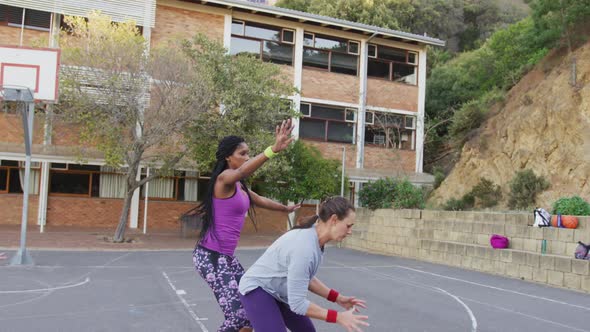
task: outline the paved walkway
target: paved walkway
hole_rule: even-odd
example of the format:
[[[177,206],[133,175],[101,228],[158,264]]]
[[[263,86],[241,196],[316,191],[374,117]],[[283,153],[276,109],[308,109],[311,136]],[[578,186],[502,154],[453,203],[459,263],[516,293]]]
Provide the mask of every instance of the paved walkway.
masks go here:
[[[67,250],[192,250],[197,239],[196,234],[183,238],[179,231],[169,230],[153,230],[144,235],[141,230],[130,229],[126,231],[125,237],[133,240],[129,243],[112,243],[107,240],[114,235],[115,228],[87,228],[71,226],[46,227],[44,233],[40,233],[38,226],[29,226],[27,230],[26,248],[32,250],[54,249]],[[20,226],[14,226],[0,225],[0,250],[16,249],[20,247]],[[262,247],[270,245],[281,234],[265,233],[243,235],[238,247]]]

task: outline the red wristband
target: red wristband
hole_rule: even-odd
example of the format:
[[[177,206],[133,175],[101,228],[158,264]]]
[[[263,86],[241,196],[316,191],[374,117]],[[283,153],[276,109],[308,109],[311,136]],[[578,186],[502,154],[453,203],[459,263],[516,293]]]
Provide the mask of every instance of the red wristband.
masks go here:
[[[336,323],[337,319],[337,314],[339,313],[335,310],[328,310],[328,312],[326,318],[326,322],[332,323]]]
[[[338,292],[332,289],[331,289],[327,298],[327,300],[332,302],[336,302],[337,298],[338,298],[339,294]]]

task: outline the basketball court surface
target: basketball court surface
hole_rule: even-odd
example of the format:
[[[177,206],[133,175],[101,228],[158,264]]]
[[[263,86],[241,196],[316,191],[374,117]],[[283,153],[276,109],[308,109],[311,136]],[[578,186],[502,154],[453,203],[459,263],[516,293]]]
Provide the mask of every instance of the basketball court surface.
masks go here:
[[[191,251],[137,251],[133,252],[109,251],[32,251],[36,266],[8,266],[9,259],[0,259],[0,331],[143,331],[180,331],[215,332],[223,317],[211,291],[193,269]],[[522,281],[413,260],[369,254],[330,246],[326,251],[318,277],[331,287],[346,295],[353,295],[366,300],[370,326],[363,331],[427,331],[446,332],[469,331],[561,331],[590,331],[590,295]],[[262,254],[263,249],[245,249],[236,253],[246,269]],[[345,331],[341,326],[315,320],[317,331]],[[310,294],[310,299],[326,307],[338,309],[336,305]],[[5,255],[10,258],[15,251],[7,251]]]

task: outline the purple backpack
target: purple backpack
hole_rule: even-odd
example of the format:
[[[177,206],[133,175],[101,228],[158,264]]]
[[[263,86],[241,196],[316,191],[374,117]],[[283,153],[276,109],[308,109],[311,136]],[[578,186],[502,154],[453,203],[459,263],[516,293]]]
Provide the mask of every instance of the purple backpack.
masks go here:
[[[578,259],[590,260],[590,245],[587,245],[579,241],[574,254],[575,258]]]
[[[493,234],[490,239],[490,242],[491,246],[495,249],[501,249],[508,248],[509,244],[509,239],[506,237],[501,235],[495,234]]]

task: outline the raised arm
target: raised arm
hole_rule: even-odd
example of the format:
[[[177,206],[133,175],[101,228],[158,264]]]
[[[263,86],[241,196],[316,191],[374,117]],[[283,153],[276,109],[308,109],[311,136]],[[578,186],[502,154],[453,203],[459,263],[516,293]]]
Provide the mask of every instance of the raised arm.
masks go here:
[[[289,213],[299,208],[300,208],[301,204],[291,205],[292,206],[287,206],[275,201],[265,197],[259,195],[251,190],[250,189],[250,193],[253,201],[256,206],[267,209],[277,211],[281,211]]]
[[[237,169],[233,170],[231,169],[227,169],[218,176],[217,181],[226,186],[232,185],[238,181],[247,177],[253,173],[265,163],[270,158],[263,152],[246,162]],[[281,125],[276,127],[275,134],[275,144],[271,147],[272,153],[277,153],[287,148],[294,139],[290,135],[294,127],[293,127],[291,119],[289,119],[282,122]]]

